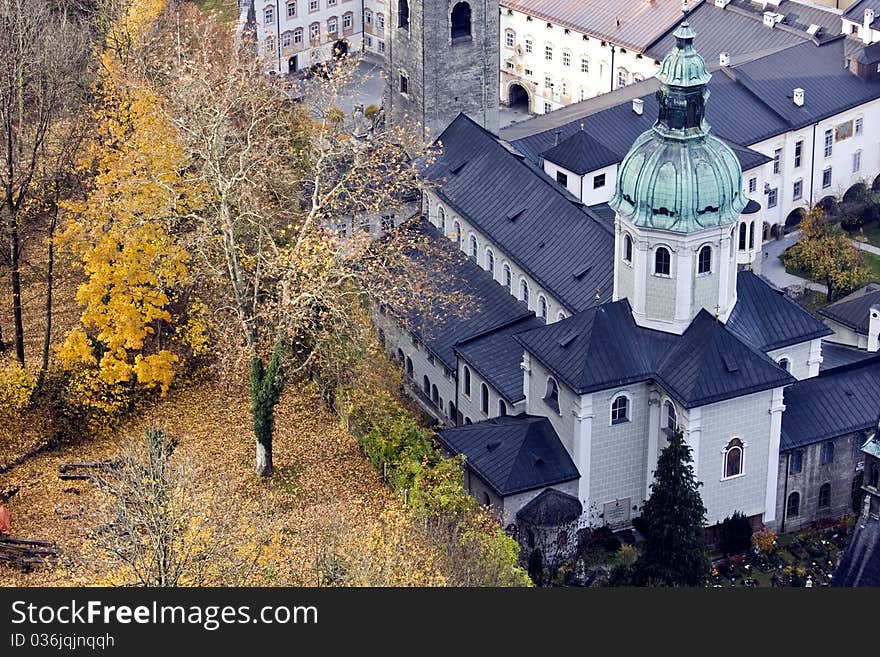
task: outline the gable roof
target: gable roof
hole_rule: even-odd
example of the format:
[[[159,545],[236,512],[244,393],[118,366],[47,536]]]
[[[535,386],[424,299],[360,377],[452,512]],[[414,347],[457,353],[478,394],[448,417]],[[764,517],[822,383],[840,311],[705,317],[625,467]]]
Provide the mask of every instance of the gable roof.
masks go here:
[[[647,380],[656,380],[685,407],[691,408],[792,383],[794,379],[766,356],[740,340],[703,309],[682,336],[639,327],[633,320],[629,303],[624,300],[602,305],[556,323],[519,334],[514,339],[578,395]]]
[[[406,240],[400,254],[401,259],[408,258],[430,281],[430,293],[425,295],[424,305],[419,304],[406,308],[391,308],[392,312],[406,320],[407,328],[452,372],[457,368],[454,347],[456,343],[524,318],[533,317],[533,313],[524,304],[513,297],[484,270],[466,256],[447,239],[443,238],[437,229],[423,218],[417,218],[401,226],[385,238]],[[451,308],[447,299],[452,299],[456,306]]]
[[[750,271],[740,271],[737,275],[737,301],[726,324],[730,331],[755,348],[764,352],[826,336],[832,333],[830,329],[765,279]]]
[[[466,463],[497,495],[504,496],[578,479],[580,475],[571,458],[547,418],[524,415],[498,417],[478,423],[446,429],[437,434],[438,439],[450,452],[466,455]]]
[[[581,129],[554,147],[542,153],[542,158],[579,175],[615,164],[620,161],[617,154],[589,135],[585,130]]]
[[[516,403],[524,398],[523,387],[523,376],[520,366],[523,354],[522,348],[513,338],[514,334],[544,325],[543,320],[531,315],[524,318],[520,318],[500,328],[467,339],[459,343],[454,349],[460,356],[465,361],[485,379],[510,403]]]
[[[784,451],[859,431],[875,428],[880,410],[880,355],[851,364],[822,372],[818,376],[800,381],[786,388],[784,395],[785,410],[783,414],[780,450]]]
[[[820,372],[822,372],[850,364],[876,356],[876,354],[868,351],[851,346],[823,340],[821,353],[822,357],[822,362],[820,365]]]
[[[518,522],[538,527],[556,527],[577,520],[583,511],[583,507],[580,501],[575,497],[553,488],[547,488],[517,512],[516,517]]]
[[[597,289],[602,299],[610,298],[613,280],[614,233],[580,203],[542,173],[537,173],[497,139],[465,115],[461,113],[438,138],[443,150],[424,172],[426,178],[436,184],[434,190],[453,210],[461,215],[570,311],[574,312],[594,305]]]
[[[861,335],[868,335],[870,308],[875,307],[880,308],[880,290],[875,285],[861,290],[861,294],[848,296],[819,310],[819,314],[837,322],[851,329]]]

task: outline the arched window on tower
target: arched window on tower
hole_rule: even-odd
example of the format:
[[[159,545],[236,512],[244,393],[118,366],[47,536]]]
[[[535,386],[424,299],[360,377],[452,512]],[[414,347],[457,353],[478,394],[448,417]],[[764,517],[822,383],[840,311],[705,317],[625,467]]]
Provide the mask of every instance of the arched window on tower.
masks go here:
[[[462,39],[471,39],[471,8],[468,2],[459,2],[452,8],[451,19],[451,37],[453,40]]]
[[[666,276],[670,275],[671,269],[671,259],[669,250],[664,247],[657,247],[655,254],[655,261],[654,274]]]
[[[707,274],[711,272],[712,254],[712,248],[707,244],[700,249],[698,257],[698,274]]]
[[[520,286],[520,300],[524,302],[528,307],[529,303],[529,295],[530,295],[528,282],[524,279],[521,279]]]
[[[462,237],[461,230],[461,226],[457,219],[453,223],[453,238],[456,242],[459,247],[461,246],[461,241]]]
[[[478,242],[476,237],[472,234],[469,238],[469,254],[472,260],[477,261],[478,257]]]
[[[505,263],[503,266],[503,284],[510,292],[512,287],[512,273],[509,265]]]
[[[506,416],[507,414],[507,408],[505,403],[504,400],[500,399],[498,401],[498,415],[501,416]]]
[[[495,263],[494,254],[492,250],[487,248],[486,253],[486,269],[494,279],[495,271]]]
[[[751,222],[749,229],[749,249],[753,249],[755,241],[755,222]]]
[[[557,383],[552,377],[548,377],[545,394],[543,401],[553,410],[557,413],[559,413],[559,392]]]
[[[631,237],[625,233],[623,241],[623,261],[631,265],[632,261],[632,255],[633,245]]]
[[[739,229],[739,240],[738,247],[740,251],[746,250],[747,238],[747,229],[745,223],[741,223]]]
[[[409,7],[408,0],[398,0],[398,27],[408,30],[409,24]]]
[[[463,391],[466,396],[470,397],[471,391],[471,373],[469,368],[466,365],[463,369]]]
[[[665,413],[665,428],[668,432],[673,433],[677,430],[677,417],[675,408],[671,401],[667,400],[664,405]]]
[[[538,299],[538,304],[537,313],[540,318],[546,323],[548,319],[548,309],[547,302],[544,296],[540,295]]]

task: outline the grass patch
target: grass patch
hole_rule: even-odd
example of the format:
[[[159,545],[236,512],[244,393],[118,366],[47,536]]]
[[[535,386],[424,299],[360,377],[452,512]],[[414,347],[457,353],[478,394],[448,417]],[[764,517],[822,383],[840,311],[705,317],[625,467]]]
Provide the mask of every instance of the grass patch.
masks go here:
[[[851,238],[860,241],[865,242],[876,247],[880,247],[880,224],[872,223],[855,230],[848,233]]]
[[[222,22],[229,23],[235,22],[238,17],[238,7],[237,0],[194,0],[194,3],[201,9],[206,12],[212,13],[216,13],[218,17]]]
[[[863,252],[864,258],[863,263],[870,272],[869,276],[862,284],[870,282],[880,282],[880,256],[867,252]]]

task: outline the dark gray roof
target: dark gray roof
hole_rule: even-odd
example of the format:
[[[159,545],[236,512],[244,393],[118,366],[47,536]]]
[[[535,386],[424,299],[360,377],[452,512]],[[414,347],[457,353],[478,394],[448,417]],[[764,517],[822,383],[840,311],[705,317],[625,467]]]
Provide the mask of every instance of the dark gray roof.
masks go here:
[[[473,424],[446,429],[438,433],[438,439],[452,454],[465,454],[467,465],[499,495],[504,496],[578,479],[580,475],[571,458],[547,418],[523,415],[499,417]]]
[[[872,306],[880,307],[880,289],[866,289],[863,293],[856,296],[850,296],[827,306],[819,310],[820,314],[845,326],[862,335],[868,335],[870,310]]]
[[[832,587],[880,587],[880,518],[868,515],[860,517],[857,521],[851,541],[839,562],[832,581]]]
[[[523,353],[521,346],[513,340],[513,334],[545,325],[543,321],[532,315],[517,320],[507,325],[484,334],[467,339],[456,346],[456,352],[500,393],[509,403],[516,403],[524,398],[523,387],[523,375],[520,365],[522,361]]]
[[[840,37],[818,46],[807,41],[746,62],[715,70],[708,86],[712,96],[706,107],[707,120],[713,132],[733,147],[737,145],[741,148],[807,125],[880,97],[880,80],[862,80],[844,68],[844,47],[848,40]],[[562,139],[569,137],[583,125],[589,134],[622,159],[638,135],[651,126],[657,118],[658,103],[654,93],[659,85],[655,77],[640,83],[515,124],[503,130],[501,135],[533,162],[538,162],[542,153],[553,146],[557,128]],[[763,155],[734,148],[743,168],[747,170],[765,161]],[[792,101],[792,92],[797,86],[805,90],[805,106],[797,108]],[[634,97],[643,98],[643,115],[632,112],[631,102]],[[701,51],[699,35],[694,44]]]
[[[390,309],[406,319],[408,329],[413,333],[453,372],[456,368],[454,345],[458,342],[533,315],[523,303],[517,300],[485,271],[461,252],[432,225],[422,218],[418,218],[398,228],[397,238],[408,241],[401,255],[415,263],[414,269],[424,271],[432,287],[424,304],[405,309]],[[456,308],[448,307],[447,298],[456,299]]]
[[[575,497],[553,488],[547,488],[522,508],[516,515],[518,522],[538,527],[555,527],[575,521],[579,518],[583,510],[581,502]]]
[[[543,158],[578,175],[583,175],[589,172],[618,163],[620,159],[617,154],[609,149],[592,137],[584,130],[579,130],[555,146],[543,153]]]
[[[782,434],[780,450],[784,451],[874,427],[880,410],[880,357],[875,357],[822,372],[818,376],[800,381],[786,388],[784,398],[786,408],[782,420]]]
[[[633,320],[629,303],[624,300],[600,306],[547,326],[518,334],[515,339],[578,395],[641,381],[656,380],[685,407],[695,407],[791,383],[795,380],[766,356],[743,342],[706,312],[701,311],[682,336],[639,327]]]
[[[822,362],[820,365],[820,372],[822,372],[847,365],[876,356],[876,354],[868,351],[847,345],[839,344],[828,341],[823,341],[822,346]]]
[[[608,203],[596,204],[598,205],[589,206],[594,215],[609,226],[613,228],[615,223],[616,214],[613,208],[612,209]]]
[[[841,31],[841,11],[830,7],[824,7],[786,0],[782,0],[778,7],[768,6],[766,11],[772,11],[784,15],[784,20],[769,31],[778,30],[794,31],[805,33],[810,26],[814,24],[824,28],[819,34],[820,38],[824,34],[830,37],[836,36]],[[756,21],[763,21],[763,14],[765,10],[753,0],[732,0],[727,10],[743,13],[749,13]]]
[[[573,312],[595,305],[597,288],[602,299],[610,299],[613,279],[613,231],[545,175],[538,174],[493,136],[461,113],[441,135],[442,152],[425,171],[425,176],[436,184],[436,193],[536,280],[546,290]]]
[[[737,302],[727,322],[727,329],[755,348],[764,352],[804,342],[831,334],[831,330],[807,311],[766,280],[750,271],[740,271],[737,276]]]
[[[805,41],[810,36],[805,33],[809,23],[800,30],[770,29],[763,24],[763,12],[749,0],[744,3],[733,3],[726,9],[717,8],[713,2],[707,2],[695,8],[688,16],[688,21],[698,36],[695,42],[698,50],[709,65],[717,65],[721,51],[729,53],[734,63],[755,54],[776,51]],[[661,59],[675,47],[674,27],[648,47],[647,54],[655,59]],[[838,27],[833,33],[839,33],[839,18],[828,12],[815,12],[824,16],[823,22],[827,22],[827,15],[837,19]],[[789,2],[784,2],[790,6],[799,6]]]
[[[864,13],[865,9],[870,8],[874,10],[875,14],[875,19],[872,25],[872,29],[880,29],[880,0],[862,0],[850,6],[843,14],[847,19],[863,25],[864,19]]]

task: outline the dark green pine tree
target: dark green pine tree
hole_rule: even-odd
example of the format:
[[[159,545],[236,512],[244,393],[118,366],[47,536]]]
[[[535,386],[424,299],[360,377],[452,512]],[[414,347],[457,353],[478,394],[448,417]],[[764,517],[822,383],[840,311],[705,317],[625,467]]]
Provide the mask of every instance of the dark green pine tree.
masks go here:
[[[706,520],[706,511],[698,490],[700,482],[696,481],[692,464],[691,448],[685,443],[682,432],[677,430],[660,454],[650,497],[643,506],[642,519],[645,538],[642,553],[635,566],[635,580],[639,585],[654,586],[698,586],[705,583],[709,567],[703,528]]]

